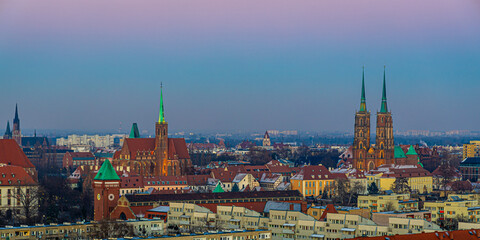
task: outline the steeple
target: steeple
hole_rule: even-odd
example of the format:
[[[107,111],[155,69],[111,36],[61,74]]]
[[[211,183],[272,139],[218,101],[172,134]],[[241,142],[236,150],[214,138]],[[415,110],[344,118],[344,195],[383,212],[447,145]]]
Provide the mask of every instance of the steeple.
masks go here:
[[[383,113],[387,113],[388,111],[387,104],[386,91],[386,87],[385,72],[385,68],[386,68],[384,65],[383,85],[382,99],[381,108],[380,112]]]
[[[133,123],[132,126],[131,131],[129,137],[130,138],[140,138],[140,136],[138,128],[137,123]]]
[[[163,96],[163,84],[161,84],[161,94],[160,101],[159,118],[158,123],[165,123],[164,113]]]
[[[364,68],[363,66],[362,77],[362,85],[361,100],[360,109],[361,113],[362,111],[366,111],[366,103],[365,92],[364,75]]]
[[[7,125],[5,135],[6,135],[11,137],[11,133],[12,135],[9,123],[9,121],[7,121]]]
[[[15,116],[14,121],[18,120],[18,104],[16,104],[15,112]]]

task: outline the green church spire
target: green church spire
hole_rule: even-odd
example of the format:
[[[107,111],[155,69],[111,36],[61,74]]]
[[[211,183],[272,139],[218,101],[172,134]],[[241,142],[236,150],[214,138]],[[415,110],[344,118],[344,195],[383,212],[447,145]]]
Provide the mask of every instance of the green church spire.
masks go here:
[[[366,103],[365,92],[364,75],[364,68],[363,66],[362,79],[362,87],[361,98],[360,111],[366,111]]]
[[[388,111],[387,104],[386,91],[385,68],[386,68],[384,65],[383,85],[382,99],[381,108],[380,112],[383,113],[387,113]]]
[[[160,103],[159,118],[158,123],[165,123],[164,113],[163,96],[163,84],[161,84],[161,92]]]
[[[102,165],[94,179],[95,180],[120,180],[120,178],[117,174],[113,167],[108,159],[102,164]]]
[[[131,131],[129,137],[130,138],[140,138],[140,136],[137,123],[133,123],[132,126]]]

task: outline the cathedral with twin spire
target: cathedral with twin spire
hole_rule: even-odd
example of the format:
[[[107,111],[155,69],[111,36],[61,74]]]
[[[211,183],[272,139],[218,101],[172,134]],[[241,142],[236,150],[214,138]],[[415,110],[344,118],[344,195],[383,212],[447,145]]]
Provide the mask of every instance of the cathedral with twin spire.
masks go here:
[[[186,175],[192,166],[186,143],[184,138],[168,138],[168,123],[165,119],[164,113],[163,94],[163,87],[160,96],[160,103],[159,116],[158,120],[155,124],[155,138],[141,138],[138,133],[137,125],[133,124],[131,137],[125,139],[121,150],[117,151],[114,156],[113,163],[117,171],[125,171],[131,174],[137,174],[143,176],[179,176]]]
[[[379,112],[377,112],[376,125],[376,136],[375,145],[370,145],[370,111],[367,110],[365,92],[364,69],[362,75],[362,86],[360,107],[359,111],[355,113],[354,140],[352,148],[353,160],[353,167],[359,170],[368,171],[375,169],[380,166],[386,164],[395,164],[394,153],[393,122],[391,112],[388,112],[386,92],[385,67],[384,66],[383,83],[383,90],[382,95],[381,108]]]

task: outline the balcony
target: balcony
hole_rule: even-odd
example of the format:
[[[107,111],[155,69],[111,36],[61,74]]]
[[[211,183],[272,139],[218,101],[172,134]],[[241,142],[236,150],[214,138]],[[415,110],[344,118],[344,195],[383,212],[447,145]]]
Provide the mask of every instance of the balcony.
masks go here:
[[[285,234],[295,234],[293,230],[287,229],[283,229],[282,233]]]

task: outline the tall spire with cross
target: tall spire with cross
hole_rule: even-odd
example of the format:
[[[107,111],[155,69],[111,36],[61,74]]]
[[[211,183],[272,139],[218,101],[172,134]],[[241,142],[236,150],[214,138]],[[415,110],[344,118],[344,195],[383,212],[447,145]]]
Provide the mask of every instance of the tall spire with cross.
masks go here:
[[[361,98],[360,111],[366,111],[367,107],[366,109],[366,101],[365,92],[364,75],[364,67],[363,65],[362,78],[362,87]]]
[[[386,66],[384,66],[383,83],[382,99],[381,108],[380,112],[383,113],[387,113],[388,111],[387,105],[386,90],[386,83],[385,70]]]
[[[158,123],[165,123],[164,112],[163,95],[163,83],[161,83],[161,94],[160,101],[159,118]]]

